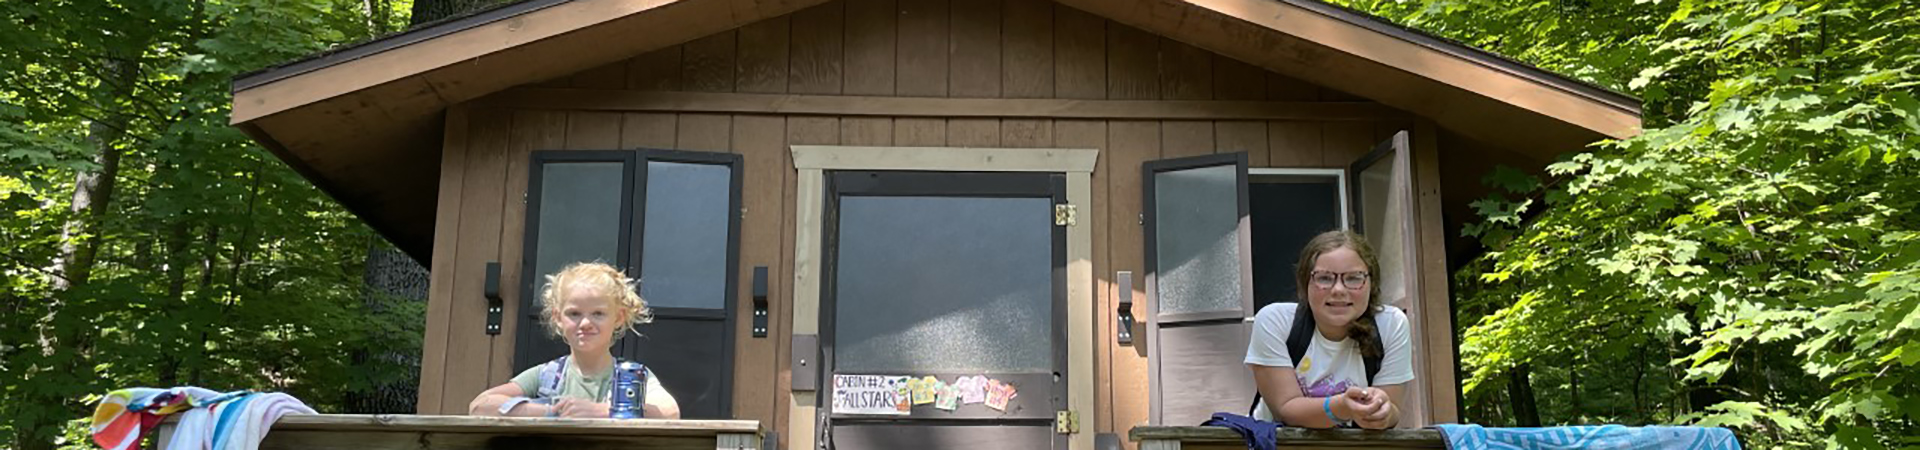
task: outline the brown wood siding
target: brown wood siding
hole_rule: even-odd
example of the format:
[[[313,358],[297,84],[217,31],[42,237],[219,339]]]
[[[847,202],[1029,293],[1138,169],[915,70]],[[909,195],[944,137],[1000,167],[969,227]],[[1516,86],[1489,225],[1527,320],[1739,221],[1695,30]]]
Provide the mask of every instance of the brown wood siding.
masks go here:
[[[1113,336],[1119,288],[1133,290],[1136,318],[1149,318],[1142,249],[1140,167],[1147,160],[1245,150],[1255,167],[1343,167],[1403,123],[1344,120],[1184,119],[1172,120],[1019,119],[699,113],[663,111],[507,110],[477,109],[450,112],[445,143],[420,412],[458,414],[479,390],[502,382],[522,368],[509,367],[520,291],[507,288],[507,333],[491,339],[482,334],[481,270],[488,261],[500,261],[506,285],[519,283],[527,161],[532,150],[661,148],[740,153],[745,161],[741,247],[733,409],[738,418],[760,420],[788,442],[789,364],[796,175],[787,145],[809,144],[1098,148],[1102,154],[1092,178],[1092,250],[1097,310],[1095,411],[1082,411],[1084,432],[1120,434],[1149,420],[1146,334],[1130,346],[1117,345]],[[550,82],[541,86],[652,91],[923,97],[1128,100],[1349,101],[1353,98],[1045,0],[841,0],[648,53]],[[751,276],[754,266],[770,267],[770,337],[750,338]],[[1116,271],[1134,271],[1133,286],[1115,286]]]

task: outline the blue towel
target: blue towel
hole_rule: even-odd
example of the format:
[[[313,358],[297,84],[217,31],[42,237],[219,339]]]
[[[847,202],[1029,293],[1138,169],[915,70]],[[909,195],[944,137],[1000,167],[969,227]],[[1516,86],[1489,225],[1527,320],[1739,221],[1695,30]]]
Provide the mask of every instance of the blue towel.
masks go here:
[[[1228,428],[1238,433],[1242,436],[1250,450],[1276,450],[1277,430],[1281,425],[1279,423],[1260,420],[1231,413],[1221,412],[1215,412],[1210,419],[1200,425],[1205,426],[1212,426]]]
[[[1657,450],[1676,449],[1699,450],[1740,450],[1740,444],[1729,429],[1714,427],[1679,427],[1667,426],[1629,427],[1618,425],[1547,427],[1539,428],[1486,428],[1476,425],[1443,424],[1434,426],[1444,434],[1449,450],[1509,449],[1525,450],[1597,449],[1624,450]]]

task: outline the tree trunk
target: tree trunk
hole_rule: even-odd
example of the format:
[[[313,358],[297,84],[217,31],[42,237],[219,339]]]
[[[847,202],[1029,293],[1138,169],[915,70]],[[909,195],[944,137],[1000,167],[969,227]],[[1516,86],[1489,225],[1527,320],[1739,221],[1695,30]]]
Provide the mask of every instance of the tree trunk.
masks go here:
[[[89,277],[98,250],[100,225],[110,208],[122,153],[117,142],[124,136],[129,115],[115,111],[108,111],[101,119],[90,124],[86,140],[95,150],[94,162],[98,167],[91,171],[81,171],[76,174],[70,211],[74,214],[63,228],[60,256],[55,263],[55,271],[61,275],[53,280],[53,287],[60,292],[85,283]],[[102,61],[103,86],[106,90],[102,105],[115,105],[119,98],[129,95],[137,69],[137,61],[108,57]]]
[[[392,17],[392,6],[389,0],[366,0],[367,9],[369,20],[370,30],[375,37],[383,35],[394,31],[388,28]]]
[[[1540,427],[1540,419],[1534,394],[1530,382],[1531,364],[1521,364],[1508,372],[1509,380],[1508,386],[1510,403],[1512,403],[1513,414],[1518,426],[1527,427]]]
[[[506,0],[416,0],[411,8],[410,27],[415,27],[468,13],[506,2]]]

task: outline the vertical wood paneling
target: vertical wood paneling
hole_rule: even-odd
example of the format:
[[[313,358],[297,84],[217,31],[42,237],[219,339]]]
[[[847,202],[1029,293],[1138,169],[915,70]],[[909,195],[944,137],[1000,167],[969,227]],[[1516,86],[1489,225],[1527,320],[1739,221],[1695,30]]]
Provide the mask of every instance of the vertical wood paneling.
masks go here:
[[[901,15],[895,0],[847,0],[846,69],[845,93],[855,95],[892,96],[895,90],[896,44],[898,37],[896,19]],[[894,119],[885,117],[846,117],[841,119],[841,142],[848,145],[893,145]]]
[[[949,121],[948,125],[946,145],[960,147],[1001,147],[1001,122],[997,119],[954,119]]]
[[[524,293],[520,288],[522,284],[526,201],[525,196],[528,189],[529,165],[532,151],[561,149],[564,145],[570,121],[566,113],[519,111],[514,113],[513,126],[507,149],[507,166],[500,238],[501,246],[500,254],[503,309],[502,316],[502,331],[493,350],[488,375],[488,386],[506,382],[523,367],[513,367],[517,334],[520,326],[518,319],[525,312],[520,309]],[[607,113],[603,115],[618,121],[618,114]]]
[[[1323,122],[1323,155],[1322,164],[1331,167],[1345,167],[1367,154],[1378,141],[1373,138],[1373,124],[1368,122]]]
[[[898,7],[900,11],[897,30],[896,94],[901,96],[924,97],[945,97],[949,96],[950,26],[949,4],[947,0],[899,0]]]
[[[1249,160],[1249,167],[1267,167],[1269,162],[1268,134],[1266,121],[1223,121],[1215,123],[1216,143],[1216,153],[1247,152]]]
[[[784,173],[788,171],[785,121],[782,117],[741,115],[733,117],[733,147],[743,158],[742,197],[743,218],[741,224],[738,291],[736,343],[733,404],[735,418],[759,420],[766,426],[774,425],[775,393],[775,354],[787,351],[777,344],[786,323],[774,319],[772,312],[781,308],[786,299],[778,294],[791,278],[780,274],[782,208],[783,192],[787,190]],[[766,338],[751,338],[753,270],[756,266],[768,267],[769,330]]]
[[[468,404],[478,393],[488,387],[485,367],[491,356],[493,338],[484,333],[485,302],[481,301],[485,263],[499,259],[503,187],[501,182],[464,183],[461,219],[457,237],[461,251],[459,259],[453,262],[454,285],[451,306],[450,328],[447,332],[447,360],[450,365],[443,378],[440,410],[449,413],[465,412]],[[512,125],[507,115],[475,111],[471,137],[466,157],[466,178],[472,180],[501,180],[505,178],[508,131]]]
[[[791,14],[791,42],[788,92],[798,94],[838,94],[842,92],[842,74],[844,22],[843,10],[845,3],[831,2]]]
[[[1159,71],[1162,88],[1162,98],[1170,100],[1206,100],[1212,98],[1213,91],[1212,54],[1193,46],[1166,38],[1155,36],[1160,43],[1159,62]]]
[[[1109,183],[1108,224],[1109,272],[1130,271],[1135,274],[1133,286],[1118,286],[1117,289],[1132,289],[1136,317],[1143,324],[1152,316],[1152,305],[1146,290],[1146,273],[1144,269],[1144,237],[1140,219],[1143,212],[1141,170],[1144,162],[1159,158],[1161,140],[1159,123],[1147,121],[1115,121],[1109,123],[1108,152],[1104,152]],[[1135,334],[1135,344],[1129,347],[1115,347],[1110,378],[1112,383],[1115,432],[1126,438],[1125,432],[1133,426],[1147,422],[1150,408],[1147,333]]]
[[[785,93],[788,81],[790,20],[786,15],[746,25],[738,30],[738,64],[736,91],[744,93]]]
[[[888,146],[894,144],[894,124],[893,119],[887,118],[861,117],[843,117],[840,121],[840,142],[845,145],[870,146]]]
[[[1166,121],[1161,123],[1162,129],[1161,158],[1172,158],[1210,154],[1214,152],[1214,134],[1213,121]]]
[[[1008,147],[1033,148],[1052,147],[1055,141],[1054,122],[1047,120],[1003,120],[1000,127],[1002,134],[1000,145]],[[1093,148],[1098,149],[1098,147],[1077,147],[1081,148]]]
[[[949,2],[945,0],[898,0],[899,16],[897,30],[896,95],[916,97],[947,97],[949,93],[949,66],[951,51]],[[913,146],[947,146],[947,122],[943,119],[915,118],[897,118],[894,122],[894,145]]]
[[[1162,99],[1173,100],[1206,100],[1212,98],[1212,55],[1193,46],[1163,37],[1155,36],[1159,42],[1158,69]],[[1212,121],[1163,121],[1162,158],[1171,158],[1209,154],[1214,151],[1214,131]]]
[[[420,414],[449,414],[441,410],[444,386],[441,382],[447,369],[447,345],[451,332],[450,313],[453,300],[453,286],[459,281],[453,268],[459,256],[458,231],[461,220],[465,175],[465,160],[468,147],[471,116],[467,107],[458,106],[448,109],[445,125],[433,245],[425,329],[422,344],[423,350],[415,413]]]
[[[674,45],[640,55],[628,61],[628,88],[643,91],[668,91],[681,89],[680,78],[682,70],[682,59],[683,53],[681,45]]]
[[[969,0],[952,3],[951,8],[951,57],[949,77],[950,95],[954,97],[985,98],[1002,98],[1003,55],[1000,0]],[[947,145],[966,147],[1000,146],[1000,119],[953,119],[948,122]]]
[[[683,69],[683,90],[707,92],[730,92],[734,90],[738,32],[731,30],[693,40],[684,44]]]
[[[560,115],[565,132],[564,139],[564,148],[570,150],[617,150],[621,141],[622,123],[622,115],[618,113],[580,112],[573,112],[569,114]],[[537,117],[523,114],[516,114],[516,127],[522,119]],[[552,146],[536,150],[554,149]],[[516,133],[516,143],[520,136]],[[521,128],[515,128],[517,133]]]
[[[621,139],[619,148],[626,149],[643,148],[672,149],[677,143],[678,115],[670,113],[625,113],[623,119]]]
[[[680,114],[675,148],[682,150],[717,152],[729,152],[731,148],[732,124],[732,117],[728,115],[714,114]]]
[[[1268,164],[1272,167],[1332,167],[1325,162],[1322,140],[1323,129],[1318,122],[1289,122],[1273,121],[1268,123],[1270,159]]]
[[[1110,24],[1107,28],[1107,65],[1108,87],[1107,98],[1130,100],[1157,100],[1161,98],[1161,82],[1159,73],[1158,48],[1163,38],[1135,28]]]
[[[951,33],[950,96],[970,98],[1002,98],[1003,44],[1001,8],[1001,0],[966,0],[953,3],[951,7]]]
[[[1085,99],[1107,99],[1108,87],[1108,68],[1106,44],[1108,22],[1100,17],[1063,5],[1054,5],[1055,55],[1054,79],[1056,96],[1060,98]]]
[[[945,119],[913,118],[896,118],[894,122],[893,136],[895,145],[906,146],[943,146],[947,144],[947,124]]]
[[[1267,99],[1274,101],[1315,101],[1319,99],[1321,90],[1318,86],[1283,75],[1270,72],[1263,72],[1267,82]]]
[[[895,92],[896,46],[897,37],[896,20],[900,14],[895,0],[844,0],[847,19],[845,65],[847,69],[845,81],[845,93],[851,95],[867,95],[886,96],[891,95]]]
[[[1230,58],[1210,53],[1213,62],[1212,69],[1213,98],[1219,100],[1234,100],[1253,101],[1266,100],[1268,95],[1266,71],[1252,65]]]
[[[1002,9],[1003,48],[1002,53],[1002,98],[1051,98],[1054,94],[1054,74],[1053,3],[1045,0],[1005,0]]]

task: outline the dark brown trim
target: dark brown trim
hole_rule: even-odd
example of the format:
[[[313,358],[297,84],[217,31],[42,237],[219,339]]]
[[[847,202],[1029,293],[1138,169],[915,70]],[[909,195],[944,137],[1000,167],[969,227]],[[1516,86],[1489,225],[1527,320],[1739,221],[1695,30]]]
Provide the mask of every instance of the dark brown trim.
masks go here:
[[[518,109],[808,115],[838,116],[1099,119],[1360,121],[1412,119],[1412,115],[1375,102],[1296,102],[1035,99],[954,98],[666,92],[556,88],[513,88],[473,101],[476,106]]]
[[[426,267],[431,267],[432,245],[420,246],[394,233],[395,226],[379,219],[386,216],[376,214],[365,208],[366,202],[350,202],[339,193],[342,192],[320,173],[309,166],[256,123],[242,123],[235,126],[349,212],[367,222],[370,227],[383,238],[405,252],[418,263]],[[425,229],[432,230],[432,224],[427,224]]]

